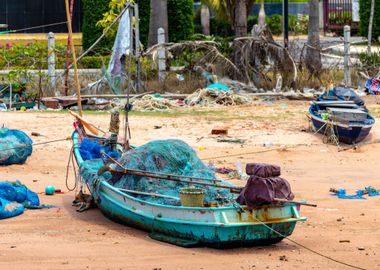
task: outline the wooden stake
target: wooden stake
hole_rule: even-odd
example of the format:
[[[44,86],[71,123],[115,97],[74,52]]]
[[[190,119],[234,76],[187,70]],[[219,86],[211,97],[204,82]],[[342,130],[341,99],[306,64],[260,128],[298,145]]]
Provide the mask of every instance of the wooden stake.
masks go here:
[[[82,116],[82,112],[81,99],[80,87],[78,75],[77,65],[76,56],[72,31],[72,26],[70,12],[69,1],[67,0],[65,0],[66,8],[67,23],[69,32],[69,38],[71,41],[71,43],[70,43],[73,60],[74,69],[74,73],[76,88],[77,92],[78,108],[78,112],[80,116]]]

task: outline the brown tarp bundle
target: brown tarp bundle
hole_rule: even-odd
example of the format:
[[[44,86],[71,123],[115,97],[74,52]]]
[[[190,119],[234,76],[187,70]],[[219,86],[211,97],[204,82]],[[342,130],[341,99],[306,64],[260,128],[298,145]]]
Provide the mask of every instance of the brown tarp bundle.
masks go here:
[[[280,167],[275,165],[255,163],[249,163],[246,167],[246,172],[250,177],[246,185],[241,192],[237,200],[238,203],[242,205],[247,205],[248,207],[252,207],[265,204],[272,203],[275,198],[291,200],[294,198],[294,194],[292,193],[290,185],[287,180],[279,177],[281,172]]]

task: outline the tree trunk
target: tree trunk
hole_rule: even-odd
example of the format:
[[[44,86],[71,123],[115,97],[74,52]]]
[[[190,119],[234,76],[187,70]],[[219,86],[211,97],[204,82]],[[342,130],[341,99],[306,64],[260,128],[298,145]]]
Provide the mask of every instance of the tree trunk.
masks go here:
[[[372,34],[373,22],[374,12],[375,4],[375,0],[372,0],[371,3],[370,16],[369,20],[368,33],[368,45],[367,52],[370,57],[371,55],[371,48]]]
[[[201,17],[202,33],[207,36],[210,35],[210,13],[209,9],[206,5],[202,5],[201,10]]]
[[[165,41],[168,42],[168,19],[167,4],[167,0],[151,0],[150,3],[150,10],[151,8],[150,17],[149,33],[148,42],[148,47],[150,47],[158,43],[157,36],[157,32],[158,28],[162,27],[165,31]]]
[[[235,0],[234,15],[234,23],[235,37],[242,37],[247,36],[247,17],[248,13],[247,6],[247,1],[249,0]]]
[[[321,57],[320,50],[319,27],[319,0],[309,0],[309,7],[310,13],[309,11],[308,34],[308,39],[307,44],[309,45],[306,49],[305,64],[311,75],[319,76],[322,69]]]

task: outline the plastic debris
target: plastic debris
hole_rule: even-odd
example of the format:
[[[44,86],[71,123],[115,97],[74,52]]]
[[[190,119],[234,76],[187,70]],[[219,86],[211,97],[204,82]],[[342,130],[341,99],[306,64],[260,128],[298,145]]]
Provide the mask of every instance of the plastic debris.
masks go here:
[[[371,186],[367,187],[363,188],[365,189],[357,190],[355,194],[351,195],[347,195],[347,193],[346,189],[337,189],[331,188],[330,190],[333,194],[330,195],[335,196],[336,196],[341,199],[365,199],[367,198],[363,197],[364,195],[373,196],[380,196],[380,190],[377,190]]]
[[[380,79],[373,78],[369,78],[367,81],[365,86],[368,93],[375,95],[379,95],[380,93]]]

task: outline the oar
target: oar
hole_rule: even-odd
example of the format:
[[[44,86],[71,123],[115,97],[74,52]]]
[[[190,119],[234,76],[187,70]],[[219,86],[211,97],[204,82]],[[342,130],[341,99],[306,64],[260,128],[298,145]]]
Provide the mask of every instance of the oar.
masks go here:
[[[104,133],[106,133],[106,132],[97,127],[93,124],[86,120],[81,116],[74,112],[70,110],[69,109],[69,113],[80,121],[83,126],[89,131],[93,134],[95,135],[99,135],[99,132],[97,131],[100,131]]]
[[[276,202],[287,203],[285,202],[294,203],[300,205],[313,207],[317,207],[317,205],[316,204],[312,204],[304,202],[296,201],[287,200],[287,199],[274,198],[274,202]]]

